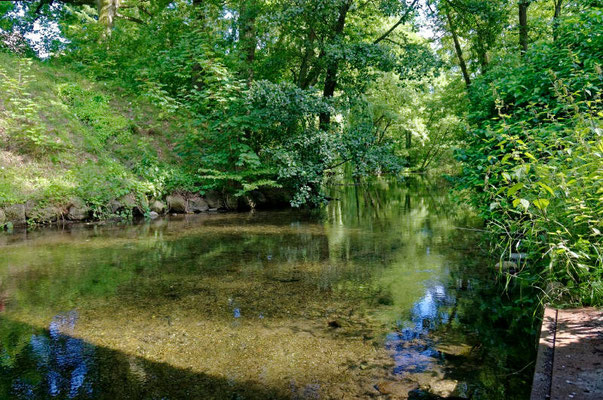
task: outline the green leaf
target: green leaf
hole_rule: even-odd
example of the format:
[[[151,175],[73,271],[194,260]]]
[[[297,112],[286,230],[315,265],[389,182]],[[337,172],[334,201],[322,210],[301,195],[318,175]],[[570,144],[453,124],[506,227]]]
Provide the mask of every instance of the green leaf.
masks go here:
[[[510,188],[507,193],[508,196],[512,196],[518,192],[518,191],[524,187],[524,184],[522,183],[517,183]]]
[[[529,207],[530,203],[527,199],[515,199],[512,204],[513,204],[513,207],[516,207],[521,204],[521,205],[526,211]]]
[[[554,196],[554,192],[551,187],[541,182],[538,182],[537,184],[552,195]]]
[[[550,204],[549,200],[540,198],[542,199],[540,199],[534,200],[533,203],[537,208],[541,210],[545,210],[548,206]]]

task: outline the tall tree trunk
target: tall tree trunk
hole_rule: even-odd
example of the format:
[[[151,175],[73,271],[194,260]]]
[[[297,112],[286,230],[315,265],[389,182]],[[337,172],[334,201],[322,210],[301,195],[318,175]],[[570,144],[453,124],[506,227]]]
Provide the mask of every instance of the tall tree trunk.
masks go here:
[[[313,29],[310,29],[308,33],[308,37],[305,44],[306,44],[302,58],[302,60],[299,71],[298,80],[298,86],[303,89],[307,89],[310,84],[309,73],[310,63],[313,57],[314,53],[314,43],[316,39],[316,35]]]
[[[412,133],[410,130],[406,130],[405,135],[405,146],[408,151],[408,165],[411,166],[412,164],[412,159],[411,155],[410,150],[412,146]]]
[[[483,39],[482,34],[483,36],[483,31],[479,30],[476,33],[477,44],[476,49],[478,59],[481,69],[482,74],[485,73],[488,68],[489,62],[487,52],[487,47]]]
[[[119,7],[120,0],[97,0],[98,22],[103,26],[104,30],[103,29],[102,39],[106,39],[111,36],[115,18]]]
[[[558,33],[559,21],[561,14],[563,0],[554,0],[554,4],[553,27],[553,41],[557,41],[558,37]]]
[[[337,84],[337,77],[339,62],[337,59],[332,59],[328,64],[326,72],[323,94],[323,98],[327,99],[333,97]],[[333,39],[335,39],[343,33],[347,14],[351,6],[351,1],[345,1],[340,8],[338,18],[333,30]],[[319,114],[319,127],[324,130],[328,130],[331,122],[331,113],[327,111]]]
[[[241,0],[240,6],[239,27],[239,41],[246,68],[244,72],[249,84],[253,81],[253,61],[254,63],[257,44],[256,28],[257,8],[256,0]]]
[[[519,0],[518,4],[519,24],[519,40],[521,55],[525,55],[528,49],[528,30],[527,11],[530,4],[529,0]]]
[[[457,35],[455,26],[449,12],[446,10],[446,15],[448,22],[449,28],[453,39],[455,50],[466,86],[469,88],[471,84],[471,81],[463,55],[461,46]]]
[[[204,71],[202,66],[198,62],[194,62],[192,66],[192,82],[193,88],[199,91],[203,89],[203,79]],[[193,0],[192,3],[196,10],[196,18],[204,34],[207,30],[206,11],[203,5],[203,0]]]

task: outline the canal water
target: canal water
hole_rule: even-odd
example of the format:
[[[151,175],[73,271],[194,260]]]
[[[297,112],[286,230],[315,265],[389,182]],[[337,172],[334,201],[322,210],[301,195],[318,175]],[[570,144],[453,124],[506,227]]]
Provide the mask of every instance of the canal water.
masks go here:
[[[534,351],[534,339],[530,314],[513,306],[514,294],[501,292],[492,261],[486,255],[478,221],[463,202],[450,196],[446,185],[440,182],[378,180],[369,185],[335,185],[330,189],[334,200],[322,210],[293,210],[244,213],[172,216],[146,223],[77,225],[0,235],[0,399],[436,399],[440,398],[513,399],[528,398]]]

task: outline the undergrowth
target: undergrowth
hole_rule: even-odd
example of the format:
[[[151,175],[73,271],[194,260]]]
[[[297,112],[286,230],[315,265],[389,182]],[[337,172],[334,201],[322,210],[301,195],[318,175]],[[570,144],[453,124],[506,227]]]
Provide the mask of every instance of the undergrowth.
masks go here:
[[[106,83],[92,82],[81,75],[60,66],[6,54],[0,52],[0,206],[32,201],[39,203],[67,204],[75,198],[79,198],[93,208],[97,216],[108,212],[109,202],[131,193],[138,198],[161,197],[174,190],[199,190],[196,176],[185,168],[174,149],[183,132],[188,129],[185,116],[166,113],[143,97],[136,97]]]

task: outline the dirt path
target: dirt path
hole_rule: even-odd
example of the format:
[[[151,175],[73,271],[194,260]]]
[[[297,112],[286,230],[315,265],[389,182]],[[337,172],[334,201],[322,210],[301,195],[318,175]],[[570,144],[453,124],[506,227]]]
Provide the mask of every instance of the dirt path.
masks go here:
[[[595,400],[603,399],[603,310],[589,308],[566,310],[558,310],[547,308],[544,315],[532,392],[531,400],[542,400],[546,399],[557,400],[565,399],[582,400]]]

